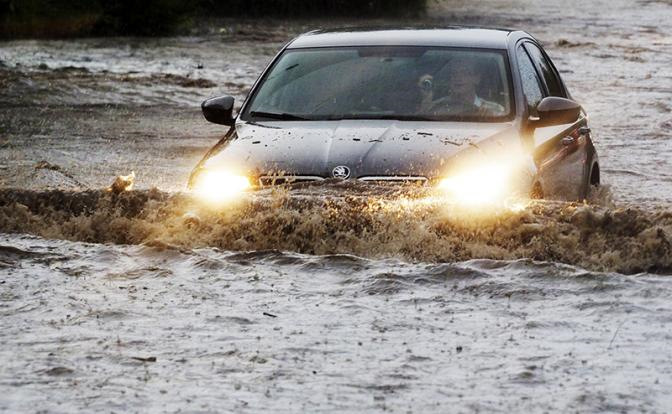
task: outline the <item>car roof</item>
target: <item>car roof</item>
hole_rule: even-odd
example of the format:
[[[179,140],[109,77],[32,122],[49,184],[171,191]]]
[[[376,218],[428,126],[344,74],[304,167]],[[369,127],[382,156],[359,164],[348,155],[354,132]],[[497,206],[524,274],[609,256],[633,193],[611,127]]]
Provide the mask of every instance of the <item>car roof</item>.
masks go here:
[[[437,28],[388,28],[384,29],[362,28],[349,28],[330,30],[318,30],[306,33],[294,39],[286,48],[331,47],[346,46],[431,46],[464,47],[499,49],[506,49],[508,36],[514,31],[507,29],[498,29],[456,26]]]

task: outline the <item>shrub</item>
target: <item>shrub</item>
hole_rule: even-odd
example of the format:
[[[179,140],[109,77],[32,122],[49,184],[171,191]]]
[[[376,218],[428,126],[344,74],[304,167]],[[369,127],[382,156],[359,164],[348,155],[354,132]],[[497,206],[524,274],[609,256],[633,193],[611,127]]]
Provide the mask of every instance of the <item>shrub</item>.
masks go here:
[[[418,15],[424,13],[427,0],[0,0],[0,37],[40,37],[98,35],[133,35],[148,36],[168,34],[175,31],[181,23],[192,17],[205,16],[236,17],[327,17],[331,16],[374,17],[408,15]]]
[[[165,34],[174,31],[177,26],[188,18],[193,12],[195,8],[195,1],[173,0],[99,0],[102,10],[102,15],[94,29],[97,34],[110,35],[116,34],[148,36]]]

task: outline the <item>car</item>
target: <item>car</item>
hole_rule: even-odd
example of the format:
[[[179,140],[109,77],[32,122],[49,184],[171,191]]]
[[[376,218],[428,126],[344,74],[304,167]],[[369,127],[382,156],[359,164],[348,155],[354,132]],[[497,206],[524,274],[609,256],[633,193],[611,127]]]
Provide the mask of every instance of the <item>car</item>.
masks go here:
[[[203,101],[202,112],[208,121],[230,127],[226,133],[195,167],[187,185],[198,195],[213,201],[227,200],[248,189],[329,180],[358,180],[363,182],[431,186],[457,201],[473,204],[491,203],[514,197],[580,200],[587,198],[592,187],[600,185],[600,167],[584,108],[572,98],[558,71],[539,42],[525,31],[471,27],[446,27],[442,28],[405,28],[318,30],[298,36],[283,47],[259,77],[235,117],[233,96],[220,96]]]

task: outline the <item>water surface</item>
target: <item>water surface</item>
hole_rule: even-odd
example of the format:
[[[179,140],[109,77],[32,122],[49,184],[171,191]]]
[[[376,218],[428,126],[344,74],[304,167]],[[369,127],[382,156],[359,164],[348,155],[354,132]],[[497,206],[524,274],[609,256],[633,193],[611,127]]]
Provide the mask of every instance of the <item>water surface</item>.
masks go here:
[[[311,28],[352,23],[318,20],[295,23],[212,21],[187,36],[155,39],[16,40],[0,42],[0,389],[0,409],[9,412],[137,411],[142,412],[300,411],[367,412],[669,412],[671,379],[672,209],[672,88],[672,7],[665,1],[486,1],[433,2],[424,24],[464,23],[523,28],[540,38],[559,68],[572,94],[588,111],[607,187],[586,204],[545,202],[483,214],[455,209],[422,190],[339,184],[292,191],[260,191],[223,210],[209,211],[183,192],[190,169],[223,134],[223,128],[205,123],[198,109],[202,99],[224,93],[234,94],[239,105],[259,73],[286,39]],[[136,191],[117,196],[103,190],[117,175],[136,171]]]

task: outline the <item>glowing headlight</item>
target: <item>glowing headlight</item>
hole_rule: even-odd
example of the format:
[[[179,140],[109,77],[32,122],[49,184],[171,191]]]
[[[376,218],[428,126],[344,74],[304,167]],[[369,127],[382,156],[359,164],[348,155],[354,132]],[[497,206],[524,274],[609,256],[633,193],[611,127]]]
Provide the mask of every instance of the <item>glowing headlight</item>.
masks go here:
[[[440,182],[438,187],[452,197],[456,201],[463,204],[476,205],[491,204],[502,200],[511,193],[511,178],[513,170],[511,165],[490,164],[471,168],[448,177],[444,179]]]
[[[212,203],[221,203],[234,198],[244,191],[251,187],[249,180],[246,176],[234,174],[227,171],[219,170],[204,170],[197,177],[194,187],[194,191],[198,197]]]

